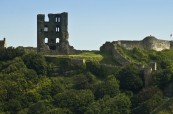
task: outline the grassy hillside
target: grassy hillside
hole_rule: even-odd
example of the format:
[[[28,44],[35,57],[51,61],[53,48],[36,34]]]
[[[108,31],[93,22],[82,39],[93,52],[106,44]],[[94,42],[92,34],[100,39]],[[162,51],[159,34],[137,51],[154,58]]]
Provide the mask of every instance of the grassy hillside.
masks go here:
[[[137,63],[141,63],[147,66],[150,62],[156,62],[157,64],[157,70],[155,74],[156,78],[155,76],[156,83],[160,86],[163,91],[163,92],[166,96],[166,99],[165,97],[164,102],[152,109],[151,114],[169,114],[173,113],[173,102],[172,93],[173,95],[172,87],[168,86],[171,82],[172,84],[173,76],[173,51],[172,49],[168,50],[165,50],[158,52],[151,50],[144,50],[136,48],[135,48],[132,50],[127,50],[121,47],[118,47],[118,49],[124,57],[125,57],[132,62]],[[147,101],[141,105],[145,105],[140,107],[144,108]],[[144,113],[144,110],[143,112],[141,111],[140,113]],[[170,97],[172,98],[167,98]],[[139,106],[138,108],[140,108]]]
[[[99,52],[83,52],[83,53],[71,55],[45,55],[48,57],[65,58],[69,58],[80,59],[86,59],[88,61],[100,61],[104,58],[103,57]]]
[[[170,65],[173,61],[173,49],[165,50],[157,52],[158,51],[150,50],[145,50],[137,48],[131,49],[133,50],[128,50],[119,46],[117,47],[119,52],[127,59],[133,63],[140,63],[146,65],[147,65],[152,62],[157,62],[158,66],[158,68],[159,68],[165,65],[166,68],[166,66],[170,66]]]
[[[88,62],[89,61],[93,61],[105,64],[108,64],[117,65],[117,62],[115,61],[110,53],[104,53],[97,51],[99,52],[95,52],[90,51],[86,52],[83,52],[79,54],[69,55],[46,55],[47,58],[56,58],[63,59],[61,58],[72,59],[84,59]]]
[[[124,67],[123,67],[116,63],[120,62],[114,60],[111,54],[99,52],[85,52],[75,55],[43,55],[35,53],[29,53],[19,49],[10,48],[6,49],[0,49],[0,113],[15,114],[50,114],[54,113],[67,114],[113,114],[111,113],[120,114],[148,114],[153,111],[157,113],[165,112],[169,114],[172,109],[172,99],[164,103],[166,96],[164,89],[167,85],[173,81],[173,50],[165,50],[161,52],[157,52],[150,50],[143,50],[139,49],[127,50],[119,47],[120,53],[132,62],[132,63]],[[145,88],[144,86],[143,71],[133,64],[134,63],[138,63],[147,65],[153,61],[157,62],[158,70],[152,73],[152,77],[154,78],[153,83],[150,87]],[[78,60],[85,59],[86,63],[75,64],[72,60],[73,58]]]

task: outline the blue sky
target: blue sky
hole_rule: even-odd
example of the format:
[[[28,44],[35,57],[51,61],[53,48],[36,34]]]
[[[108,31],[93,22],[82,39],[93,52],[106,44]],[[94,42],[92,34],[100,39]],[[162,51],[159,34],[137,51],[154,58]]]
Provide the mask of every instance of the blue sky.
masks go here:
[[[55,13],[68,12],[69,19],[68,21],[69,43],[77,49],[94,50],[98,50],[101,45],[107,41],[124,40],[141,40],[148,35],[152,35],[160,39],[168,40],[172,40],[173,38],[170,37],[170,35],[173,31],[173,0],[84,0],[34,0],[0,0],[0,39],[7,38],[7,46],[11,46],[15,47],[20,46],[31,46],[36,47],[37,43],[37,14],[42,14]]]

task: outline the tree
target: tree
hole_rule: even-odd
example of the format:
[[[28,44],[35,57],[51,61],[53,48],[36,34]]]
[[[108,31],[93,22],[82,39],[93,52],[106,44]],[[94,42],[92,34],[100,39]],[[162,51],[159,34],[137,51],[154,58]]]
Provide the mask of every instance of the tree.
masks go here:
[[[115,112],[117,114],[130,114],[131,110],[130,109],[131,105],[131,101],[130,100],[127,96],[123,94],[120,94],[116,96],[107,100],[106,103],[106,109],[103,110],[103,112],[107,110],[108,108],[113,114]]]
[[[99,102],[95,101],[96,102],[91,103],[87,108],[86,112],[83,114],[100,114],[101,112],[101,106]]]
[[[50,78],[51,82],[51,96],[53,96],[64,91],[65,91],[65,86],[63,81],[65,80],[60,79],[57,77],[52,77]]]
[[[29,69],[32,69],[36,71],[38,75],[39,74],[44,75],[47,73],[47,64],[43,55],[39,54],[31,53],[28,54],[23,57],[24,62]]]
[[[41,77],[37,84],[37,87],[36,87],[39,94],[41,94],[43,100],[44,99],[50,100],[53,98],[51,98],[52,84],[51,80],[47,77]]]
[[[92,74],[89,72],[87,73],[82,73],[74,77],[74,87],[73,85],[74,88],[79,90],[80,89],[93,89],[94,87],[95,82],[96,84],[96,77]]]
[[[173,70],[169,68],[165,69],[164,69],[156,71],[154,75],[155,81],[157,85],[161,88],[166,86],[169,82],[173,80]]]
[[[163,95],[161,90],[157,87],[148,87],[150,88],[146,88],[141,91],[137,94],[133,96],[132,100],[133,108],[137,107],[138,106],[144,102],[152,98],[155,94],[159,94],[161,97]]]
[[[40,101],[36,103],[29,107],[28,114],[42,114],[52,109],[53,108],[52,104],[48,101],[46,100],[42,100],[44,101]]]
[[[161,105],[164,101],[162,97],[158,94],[155,95],[144,104],[144,108],[143,109],[145,110],[146,114],[152,113],[150,112],[152,111],[157,107]]]
[[[133,113],[136,114],[150,114],[151,112],[152,111],[157,107],[159,106],[164,102],[163,95],[162,91],[155,87],[151,87],[151,88],[146,89],[140,92],[138,95],[134,96],[133,100],[132,101],[134,106],[133,107]]]
[[[59,107],[64,108],[68,108],[74,113],[81,113],[85,111],[86,111],[87,107],[94,101],[94,97],[93,93],[89,90],[68,90],[62,93],[58,93],[60,94],[55,95],[54,99],[55,103],[54,101],[55,105],[57,105]]]
[[[96,86],[95,95],[97,99],[104,97],[106,95],[108,95],[112,97],[117,95],[117,93],[118,95],[120,91],[119,90],[119,84],[115,77],[112,75],[110,76],[108,76],[108,77],[104,82],[100,83],[97,85]]]
[[[25,79],[28,81],[32,81],[30,82],[36,83],[38,80],[38,76],[36,72],[36,71],[33,70],[33,69],[29,69],[24,72],[25,75]]]
[[[12,47],[7,47],[9,48],[0,48],[0,61],[12,60],[13,59],[16,57],[22,56],[24,54],[24,50],[23,50],[16,48],[16,49]]]
[[[144,85],[142,80],[142,76],[140,75],[140,71],[133,65],[129,65],[127,66],[120,71],[118,75],[118,79],[120,80],[120,88],[124,90],[130,91],[137,92],[142,89],[142,88]]]
[[[73,114],[69,109],[65,108],[54,108],[44,113],[45,114]]]
[[[108,114],[130,114],[131,110],[130,107],[131,109],[131,102],[129,97],[128,97],[124,94],[119,94],[116,96],[111,98],[110,96],[105,96],[101,99],[100,99],[97,101],[93,103],[89,106],[87,112],[86,110],[86,114],[101,114],[99,113]]]

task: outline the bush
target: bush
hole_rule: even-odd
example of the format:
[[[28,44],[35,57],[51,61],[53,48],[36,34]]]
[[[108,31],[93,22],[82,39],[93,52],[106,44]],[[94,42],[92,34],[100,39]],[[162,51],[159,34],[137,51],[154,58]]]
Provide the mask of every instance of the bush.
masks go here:
[[[53,107],[50,102],[46,101],[40,101],[36,103],[29,107],[28,114],[42,114],[52,109]]]
[[[17,48],[16,49],[11,47],[7,48],[0,48],[0,61],[4,61],[14,59],[16,57],[22,56],[24,53],[24,51]]]
[[[66,108],[68,107],[72,112],[77,113],[81,113],[85,111],[86,111],[87,107],[94,101],[94,97],[93,93],[89,90],[68,90],[62,93],[58,93],[60,94],[55,95],[54,99],[55,101],[55,105],[57,105],[57,106],[62,108]]]
[[[130,114],[131,110],[130,108],[131,106],[131,102],[129,98],[130,97],[125,96],[127,95],[122,94],[118,94],[117,96],[110,98],[112,97],[106,96],[105,96],[101,99],[93,103],[89,106],[87,111],[86,114],[101,114],[99,113],[104,114]]]
[[[47,64],[43,55],[39,54],[32,53],[25,55],[23,58],[24,62],[29,69],[32,69],[36,71],[38,75],[39,74],[44,75],[47,73]]]
[[[139,91],[143,88],[144,84],[143,79],[142,81],[142,76],[139,74],[141,74],[139,70],[134,66],[133,65],[129,65],[127,66],[120,71],[118,75],[118,79],[120,80],[120,88],[124,90],[135,92],[135,93]]]
[[[94,87],[94,85],[96,82],[97,81],[95,76],[88,72],[89,73],[80,74],[74,77],[74,87],[73,85],[74,88],[79,90],[82,89],[93,89]]]
[[[97,85],[96,84],[95,90],[96,88],[95,93],[95,97],[98,99],[104,97],[106,95],[108,95],[112,97],[118,95],[120,91],[119,90],[119,84],[117,80],[116,80],[114,76],[111,76],[107,78],[104,82],[100,83]]]

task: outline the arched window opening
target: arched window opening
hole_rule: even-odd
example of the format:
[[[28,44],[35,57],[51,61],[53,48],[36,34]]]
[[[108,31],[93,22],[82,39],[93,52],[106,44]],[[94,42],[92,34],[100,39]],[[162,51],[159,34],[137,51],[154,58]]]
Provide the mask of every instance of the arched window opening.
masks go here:
[[[48,38],[45,38],[44,42],[46,43],[44,44],[48,44]]]
[[[56,32],[59,32],[60,30],[60,28],[58,27],[56,27]]]
[[[56,38],[56,43],[59,43],[59,38]]]
[[[60,22],[60,17],[58,17],[58,22]]]
[[[56,17],[56,22],[60,22],[60,17]]]

